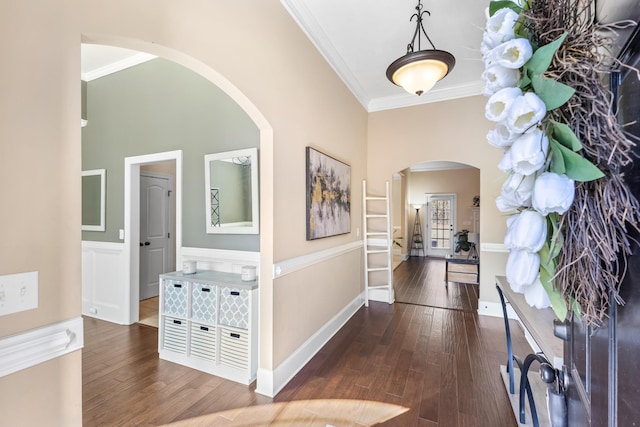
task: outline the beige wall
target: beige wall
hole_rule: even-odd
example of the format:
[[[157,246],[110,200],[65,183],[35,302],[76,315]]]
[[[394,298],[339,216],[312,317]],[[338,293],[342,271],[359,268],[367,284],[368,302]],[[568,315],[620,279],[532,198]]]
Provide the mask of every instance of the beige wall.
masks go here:
[[[80,315],[80,192],[80,114],[79,37],[74,1],[65,2],[63,7],[57,2],[1,1],[0,6],[0,48],[3,65],[0,75],[0,179],[2,185],[3,207],[0,211],[0,274],[34,271],[39,273],[38,309],[0,317],[0,338]],[[81,400],[80,353],[74,353],[31,369],[0,378],[0,424],[15,426],[46,425],[50,426],[79,425],[81,420],[80,404]]]
[[[288,308],[295,306],[320,311],[327,321],[336,314],[335,306],[345,305],[356,295],[354,290],[348,295],[329,294],[325,301],[290,299],[291,293],[273,295],[282,278],[271,282],[269,260],[279,261],[355,241],[360,215],[358,184],[365,176],[366,113],[278,2],[274,0],[245,2],[227,1],[199,1],[189,3],[190,7],[171,1],[159,2],[150,0],[134,3],[122,0],[113,2],[92,1],[83,3],[83,33],[87,40],[101,40],[100,33],[124,38],[123,43],[144,40],[189,55],[219,73],[244,94],[273,130],[273,165],[264,164],[269,160],[269,147],[261,146],[261,262],[261,330],[260,369],[274,369],[281,360],[274,360],[275,349],[289,348],[311,336],[317,329],[305,325],[292,332],[274,327],[274,309],[290,324],[300,321]],[[352,166],[352,227],[351,234],[312,242],[306,242],[305,209],[305,148],[308,144]],[[327,280],[339,281],[339,277],[359,271],[358,266],[346,264],[328,272]],[[320,282],[301,280],[295,284],[302,290],[313,293]],[[273,180],[273,210],[269,206],[269,179]],[[270,167],[273,171],[272,176],[266,177]],[[267,235],[272,227],[273,240]],[[169,59],[180,59],[169,54]]]
[[[480,96],[472,97],[412,107],[371,113],[369,117],[368,150],[367,165],[369,185],[372,189],[384,188],[384,181],[390,179],[393,173],[400,171],[416,163],[428,161],[454,161],[474,166],[480,170],[481,223],[480,230],[481,243],[502,243],[505,230],[505,217],[496,209],[494,201],[500,191],[505,176],[496,168],[502,154],[486,142],[486,134],[492,125],[484,118],[485,97]],[[494,277],[498,274],[503,274],[506,257],[505,253],[481,252],[481,274],[480,299],[484,301],[497,302]],[[414,178],[409,176],[408,185],[412,187]]]
[[[126,1],[102,2],[98,0],[83,2],[83,21],[81,31],[86,42],[111,40],[121,46],[146,50],[188,66],[198,60],[205,72],[214,69],[247,101],[242,105],[254,110],[249,114],[262,119],[258,125],[264,135],[273,132],[273,145],[260,145],[261,228],[260,369],[273,370],[282,357],[274,360],[275,349],[290,348],[310,337],[317,330],[304,324],[294,332],[275,328],[273,316],[275,310],[289,325],[300,320],[288,310],[293,306],[319,311],[328,322],[337,312],[335,306],[344,306],[358,294],[355,287],[347,294],[330,294],[322,301],[292,299],[295,292],[275,295],[275,289],[284,278],[273,280],[271,264],[355,241],[361,216],[359,183],[365,178],[367,115],[365,111],[297,26],[277,0],[242,2],[229,0],[182,3],[150,0],[134,3]],[[349,234],[310,242],[306,242],[305,183],[305,146],[311,146],[352,166],[352,230]],[[362,275],[358,265],[344,264],[328,271],[324,281],[339,281],[342,276]],[[314,280],[300,280],[294,285],[311,294],[324,285]],[[360,278],[355,283],[360,288]]]
[[[480,185],[480,171],[476,168],[436,171],[423,171],[411,173],[411,186],[408,192],[408,198],[410,204],[425,204],[425,194],[455,193],[457,201],[456,231],[466,229],[473,231],[469,223],[473,220],[472,206],[473,196],[479,195]],[[424,210],[420,212],[423,218],[425,216]]]
[[[358,250],[348,262],[331,262],[275,280],[271,279],[273,261],[284,260],[354,242],[360,222],[360,184],[366,172],[367,113],[291,19],[278,0],[256,0],[245,2],[233,0],[195,0],[187,3],[164,0],[69,1],[53,3],[42,0],[0,3],[0,43],[4,62],[1,81],[0,114],[0,182],[5,183],[4,201],[14,209],[2,209],[0,216],[3,238],[0,242],[1,274],[38,270],[40,274],[40,308],[2,318],[0,337],[80,315],[80,110],[80,42],[101,42],[155,53],[182,64],[214,81],[225,81],[224,87],[253,117],[261,131],[261,236],[260,369],[271,370],[355,297],[363,289]],[[28,425],[80,425],[80,356],[75,354],[48,365],[48,370],[35,367],[0,380],[3,419],[16,426],[29,419]],[[305,236],[305,146],[312,146],[352,165],[352,233],[307,243]],[[33,413],[33,402],[46,400],[51,403]],[[17,379],[29,393],[13,393]]]
[[[272,261],[285,260],[356,241],[361,214],[360,180],[367,178],[372,192],[378,192],[392,175],[417,161],[453,160],[479,167],[483,242],[501,242],[505,224],[492,203],[503,180],[496,167],[500,154],[483,141],[489,125],[483,118],[484,99],[480,97],[367,114],[277,1],[194,0],[187,3],[164,0],[65,1],[26,0],[0,3],[0,45],[4,65],[0,81],[0,174],[7,209],[1,209],[0,274],[40,271],[39,309],[3,317],[0,326],[1,337],[80,315],[80,64],[80,41],[106,42],[156,53],[213,77],[220,75],[237,101],[255,118],[264,138],[261,148],[261,238],[260,369],[273,369],[358,294],[362,287],[360,256],[357,252],[344,257],[344,262],[334,260],[274,280],[270,278]],[[81,409],[80,355],[76,353],[0,379],[0,409],[9,425],[80,425]],[[352,165],[352,232],[346,235],[309,242],[305,241],[304,150],[309,145]],[[483,253],[481,298],[490,298],[484,293],[504,261]],[[32,402],[47,401],[34,413]]]

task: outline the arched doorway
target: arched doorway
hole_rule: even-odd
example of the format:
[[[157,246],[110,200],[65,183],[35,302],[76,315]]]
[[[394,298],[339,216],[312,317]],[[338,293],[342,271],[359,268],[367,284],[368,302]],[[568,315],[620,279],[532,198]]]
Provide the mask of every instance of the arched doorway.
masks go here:
[[[457,233],[466,231],[470,240],[479,246],[479,206],[480,182],[480,170],[467,164],[448,161],[432,161],[414,164],[396,174],[400,179],[400,184],[395,185],[393,194],[394,212],[393,224],[395,230],[400,230],[403,247],[400,251],[402,262],[394,272],[394,287],[397,302],[473,311],[477,310],[478,292],[478,279],[475,266],[455,266],[446,277],[444,256],[454,254]]]
[[[202,76],[224,92],[249,116],[257,128],[259,133],[260,191],[261,208],[260,213],[261,233],[259,253],[261,294],[259,316],[272,317],[272,306],[269,296],[273,278],[268,274],[273,263],[273,228],[272,224],[273,164],[273,134],[271,126],[251,101],[224,77],[207,65],[187,55],[154,43],[104,36],[83,36],[82,41],[87,43],[112,45],[139,51],[147,52],[174,62]],[[124,312],[121,323],[130,324],[136,321],[138,316],[139,282],[138,264],[139,260],[139,240],[136,234],[137,228],[135,224],[138,192],[136,185],[140,164],[165,160],[175,160],[178,180],[182,172],[182,153],[175,151],[132,157],[125,164],[125,179],[129,184],[125,186],[126,190],[124,199],[125,223],[123,235],[124,247],[121,263],[123,283],[118,285],[122,290],[118,303],[123,307]],[[181,260],[183,248],[180,231],[176,231],[176,261]],[[176,219],[179,223],[182,216],[180,199],[176,197],[177,206]],[[258,360],[261,351],[259,347]],[[259,324],[263,323],[259,318]]]

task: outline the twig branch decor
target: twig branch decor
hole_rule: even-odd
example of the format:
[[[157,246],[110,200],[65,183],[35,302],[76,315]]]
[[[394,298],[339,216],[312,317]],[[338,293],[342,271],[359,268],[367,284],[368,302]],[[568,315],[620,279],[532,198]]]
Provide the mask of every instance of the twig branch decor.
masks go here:
[[[615,61],[609,53],[611,31],[631,24],[624,22],[606,26],[593,23],[593,0],[530,0],[519,4],[508,1],[491,1],[482,47],[485,63],[485,93],[489,98],[486,109],[487,118],[496,122],[496,128],[487,135],[489,143],[506,151],[499,167],[509,175],[496,202],[501,212],[516,212],[509,219],[505,245],[511,250],[507,266],[507,278],[516,291],[523,292],[529,303],[539,307],[551,305],[560,319],[565,319],[569,308],[578,313],[586,324],[597,325],[606,317],[609,303],[624,303],[618,292],[632,244],[626,233],[629,227],[638,228],[640,205],[624,182],[621,170],[631,162],[634,143],[623,132],[612,111],[612,96],[604,81]],[[524,97],[529,97],[527,110],[520,108]],[[540,288],[545,289],[548,300],[540,296]]]

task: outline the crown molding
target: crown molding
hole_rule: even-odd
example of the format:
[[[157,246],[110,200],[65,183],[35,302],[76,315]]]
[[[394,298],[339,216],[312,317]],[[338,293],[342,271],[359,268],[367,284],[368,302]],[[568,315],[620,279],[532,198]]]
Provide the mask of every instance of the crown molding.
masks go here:
[[[338,76],[361,104],[365,109],[369,101],[364,90],[359,83],[358,80],[346,64],[316,20],[310,10],[305,6],[304,2],[292,0],[281,0],[281,2],[290,15],[302,30]]]
[[[81,79],[88,82],[105,76],[140,64],[156,58],[157,56],[142,52],[119,61],[109,64],[105,66],[82,74]]]
[[[466,84],[438,89],[434,89],[420,96],[407,93],[386,97],[372,99],[369,103],[367,109],[368,112],[384,111],[385,110],[419,105],[444,101],[473,96],[482,94],[484,83],[480,80]]]

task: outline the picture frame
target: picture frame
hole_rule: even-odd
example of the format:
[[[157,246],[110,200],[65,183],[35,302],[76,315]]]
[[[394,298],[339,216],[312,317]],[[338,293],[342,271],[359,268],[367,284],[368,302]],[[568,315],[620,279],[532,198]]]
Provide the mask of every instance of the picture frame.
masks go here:
[[[351,197],[351,166],[317,150],[311,147],[306,147],[306,240],[312,240],[349,233],[351,229],[350,209]]]

